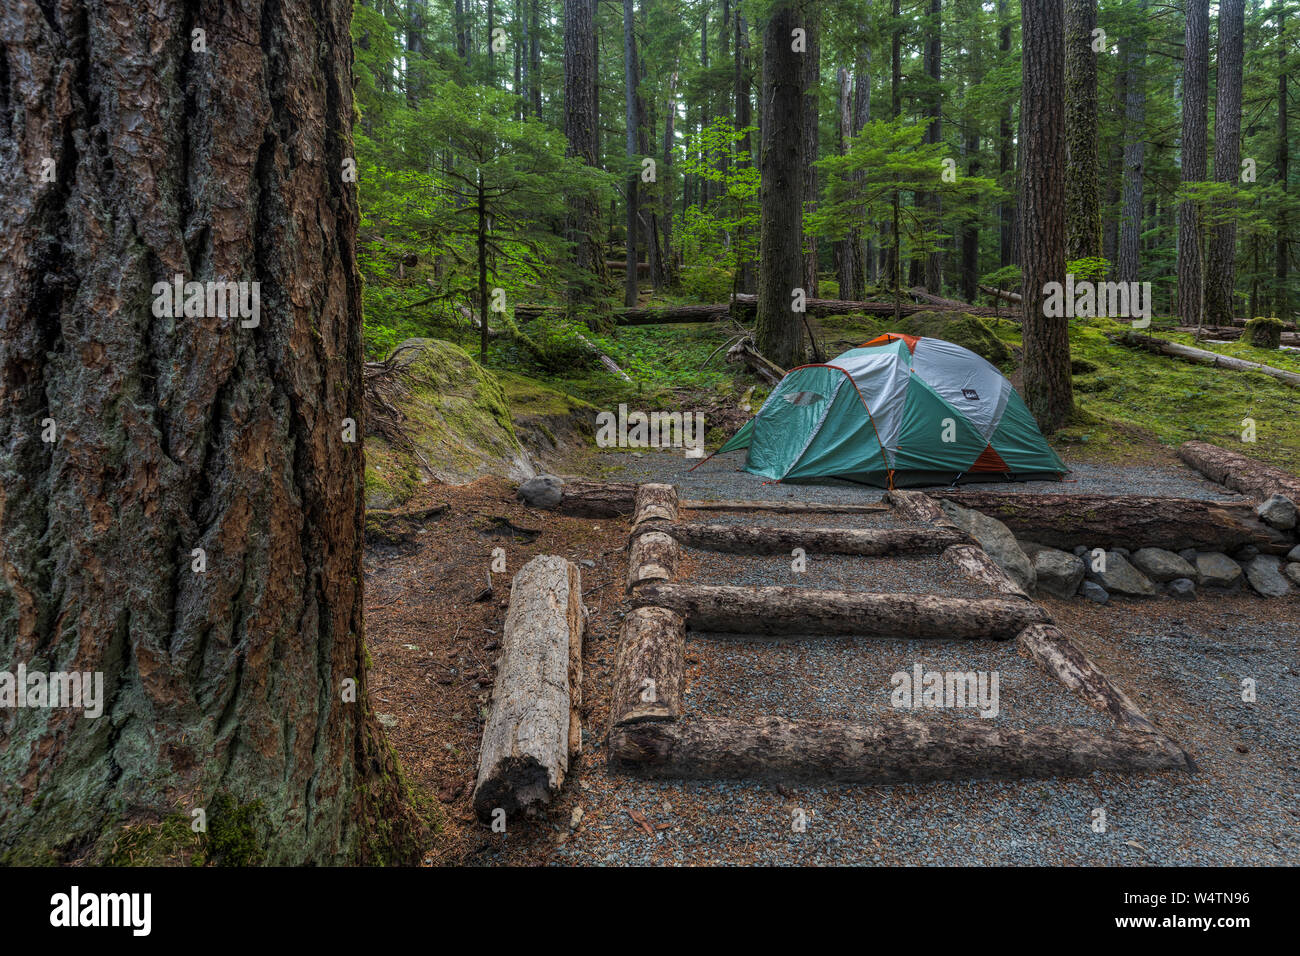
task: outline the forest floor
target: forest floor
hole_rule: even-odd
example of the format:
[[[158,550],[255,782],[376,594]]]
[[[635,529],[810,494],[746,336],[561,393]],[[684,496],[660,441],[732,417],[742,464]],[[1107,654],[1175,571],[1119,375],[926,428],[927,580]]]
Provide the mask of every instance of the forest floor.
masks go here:
[[[1262,600],[1250,593],[1199,598],[1195,603],[1114,600],[1110,605],[1041,599],[1089,656],[1164,729],[1196,757],[1199,773],[1099,774],[1077,779],[965,781],[870,787],[777,787],[761,783],[645,781],[608,770],[603,743],[626,567],[626,521],[568,518],[523,507],[505,480],[487,478],[465,486],[427,486],[410,508],[446,501],[451,510],[404,540],[371,540],[366,561],[367,645],[373,659],[372,699],[412,783],[434,794],[446,818],[425,859],[430,865],[1021,864],[1179,864],[1274,865],[1300,863],[1300,764],[1292,743],[1300,734],[1300,603]],[[532,555],[559,553],[579,563],[591,622],[584,649],[584,749],[556,806],[539,821],[511,820],[506,833],[493,833],[474,819],[470,799],[507,604],[509,579]],[[1067,723],[1094,727],[1099,717],[1007,645],[843,639],[797,642],[689,635],[687,706],[700,714],[855,718],[887,708],[891,674],[919,660],[925,668],[1000,671],[1002,707],[995,724],[1012,727]],[[971,590],[934,559],[813,558],[797,582],[786,560],[688,553],[679,574],[697,582],[778,583],[869,590]],[[694,471],[680,452],[598,454],[597,469],[611,479],[673,481],[685,498],[796,497],[812,500],[879,500],[880,490],[842,483],[797,487],[763,483],[720,457]],[[1076,490],[1229,497],[1176,462],[1169,448],[1152,439],[1130,443],[1120,466],[1100,447],[1064,449]],[[481,600],[494,547],[505,548],[508,569]],[[834,523],[849,526],[888,522],[888,515],[841,515]],[[1240,681],[1255,678],[1259,701],[1242,703]],[[805,833],[790,825],[796,808],[808,815]],[[1096,809],[1106,813],[1105,832],[1092,830]],[[1042,484],[1006,487],[1041,492]],[[982,719],[969,712],[948,719]]]

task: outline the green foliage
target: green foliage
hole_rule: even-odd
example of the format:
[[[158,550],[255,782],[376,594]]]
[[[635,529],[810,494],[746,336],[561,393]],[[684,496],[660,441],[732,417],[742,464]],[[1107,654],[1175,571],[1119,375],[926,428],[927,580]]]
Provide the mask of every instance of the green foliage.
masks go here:
[[[681,278],[682,290],[694,300],[705,303],[727,302],[733,287],[733,274],[730,270],[714,265],[702,263],[683,267]]]

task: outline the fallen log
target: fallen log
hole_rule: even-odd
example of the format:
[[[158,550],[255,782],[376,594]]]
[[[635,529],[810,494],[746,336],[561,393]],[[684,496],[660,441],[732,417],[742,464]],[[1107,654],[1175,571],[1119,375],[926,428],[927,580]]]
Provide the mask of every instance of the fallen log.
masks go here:
[[[616,313],[617,324],[630,326],[723,321],[733,317],[751,318],[756,312],[756,299],[753,295],[739,294],[730,302],[683,306],[672,306],[626,309]],[[896,311],[895,303],[810,298],[805,300],[806,314],[816,316],[843,314],[861,314],[892,317]],[[979,317],[997,317],[996,309],[962,304],[956,305],[900,303],[896,308],[900,315],[935,312],[967,313]]]
[[[1021,294],[999,289],[987,285],[979,284],[979,290],[989,295],[1007,302],[1018,305],[1022,304],[1023,298]]]
[[[1300,505],[1300,478],[1276,467],[1219,446],[1199,441],[1189,441],[1180,446],[1177,454],[1181,460],[1211,480],[1240,493],[1263,499],[1273,494],[1281,494]]]
[[[671,484],[657,483],[642,483],[637,488],[635,496],[635,504],[633,522],[634,531],[639,526],[648,521],[660,521],[675,522],[677,518],[677,496],[675,488]]]
[[[784,527],[676,523],[663,526],[663,530],[683,545],[717,552],[741,554],[787,554],[797,547],[810,553],[876,556],[940,552],[951,545],[967,540],[963,533],[946,528],[850,529],[815,527]]]
[[[1206,550],[1232,550],[1250,543],[1266,553],[1284,553],[1292,546],[1285,535],[1259,521],[1251,503],[1127,495],[1065,494],[1028,494],[944,489],[930,494],[985,514],[1006,524],[1018,537],[1067,551],[1077,546],[1136,549],[1154,547],[1175,551],[1190,548]]]
[[[948,723],[891,715],[875,723],[816,720],[700,718],[670,723],[645,723],[615,728],[610,735],[610,761],[617,768],[656,778],[715,779],[751,779],[813,784],[885,784],[949,779],[1075,776],[1101,771],[1196,770],[1182,750],[1162,734],[1120,729],[1101,731],[1069,727],[1045,727],[1032,730],[999,729],[975,718]]]
[[[653,530],[633,535],[629,550],[629,566],[626,593],[632,593],[638,585],[652,581],[670,581],[675,576],[678,556],[677,541],[662,530]]]
[[[972,540],[967,533],[961,530],[932,497],[922,492],[893,489],[887,492],[884,499],[904,518],[925,525],[954,529],[960,532],[964,541],[971,544]]]
[[[1001,593],[1029,600],[1028,594],[978,545],[959,543],[946,548],[942,553],[942,557],[972,579]]]
[[[631,378],[606,354],[602,352],[588,339],[580,333],[575,333],[576,337],[584,346],[588,352],[595,356],[600,364],[607,370],[616,375],[629,384],[635,384]]]
[[[755,347],[752,339],[746,337],[737,341],[726,353],[726,362],[730,364],[745,364],[759,377],[770,385],[777,385],[787,373],[784,369],[762,356]]]
[[[1172,330],[1177,332],[1192,335],[1199,335],[1202,340],[1215,339],[1234,341],[1239,340],[1244,333],[1244,328],[1236,326],[1204,326],[1200,328],[1193,326],[1177,326]],[[1282,332],[1280,342],[1284,345],[1300,345],[1300,333],[1292,332]]]
[[[647,583],[631,597],[635,606],[665,606],[684,616],[693,630],[760,635],[855,635],[859,636],[1010,640],[1031,623],[1047,623],[1048,614],[1031,602],[996,598],[968,599],[909,593],[850,592],[782,586],[744,587]]]
[[[964,311],[981,308],[972,304],[931,294],[926,289],[919,287],[914,287],[908,290],[908,294],[920,302]]]
[[[586,615],[581,598],[581,581],[578,566],[560,557],[542,554],[528,562],[514,577],[502,642],[503,646],[488,716],[484,727],[473,803],[479,818],[487,821],[498,808],[509,815],[550,805],[562,787],[571,759],[580,748],[581,650]]]
[[[815,502],[765,500],[744,500],[728,499],[718,500],[684,499],[679,502],[679,508],[685,510],[717,511],[721,512],[740,511],[746,512],[761,511],[792,514],[813,513],[877,513],[890,510],[888,503],[848,504],[839,504]]]
[[[562,486],[561,499],[554,510],[568,516],[600,518],[625,516],[633,513],[638,484],[634,482],[599,482],[579,480],[570,480]]]
[[[1151,723],[1131,699],[1116,687],[1093,663],[1058,627],[1048,624],[1036,624],[1028,627],[1017,635],[1017,644],[1048,673],[1058,680],[1091,706],[1111,716],[1120,727],[1156,733],[1158,729]]]
[[[1293,372],[1169,341],[1165,339],[1147,336],[1132,332],[1119,335],[1107,334],[1110,340],[1134,348],[1140,348],[1153,353],[1205,365],[1240,371],[1254,372],[1266,375],[1293,387],[1300,387],[1300,373]]]
[[[651,720],[677,720],[684,712],[683,700],[685,685],[685,626],[683,618],[671,610],[658,607],[642,607],[631,610],[623,619],[615,661],[610,707],[612,727]]]

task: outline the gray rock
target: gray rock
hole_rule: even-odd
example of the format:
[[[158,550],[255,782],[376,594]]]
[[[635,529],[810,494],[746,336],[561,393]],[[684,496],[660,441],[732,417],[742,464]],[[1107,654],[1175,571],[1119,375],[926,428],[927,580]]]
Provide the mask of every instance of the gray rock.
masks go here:
[[[1109,594],[1102,586],[1093,581],[1086,581],[1082,584],[1081,591],[1082,596],[1099,604],[1106,604],[1109,600]]]
[[[1190,564],[1194,566],[1198,552],[1193,548],[1188,548],[1178,552],[1179,557]]]
[[[1280,570],[1280,559],[1274,556],[1262,555],[1252,560],[1246,567],[1245,574],[1250,586],[1262,596],[1271,598],[1285,596],[1290,590],[1290,585]]]
[[[1229,588],[1237,586],[1241,583],[1243,576],[1242,568],[1227,556],[1217,552],[1199,553],[1196,560],[1197,580],[1203,586],[1223,588]]]
[[[1284,572],[1288,578],[1298,586],[1300,586],[1300,562],[1289,562],[1285,567]]]
[[[558,506],[562,496],[563,479],[553,475],[545,474],[524,481],[518,488],[517,497],[530,507],[549,509]]]
[[[1084,557],[1088,553],[1090,549],[1083,545],[1073,547],[1073,555],[1080,557]]]
[[[1114,548],[1113,552],[1119,555],[1127,560],[1131,557],[1131,553],[1128,549],[1120,547],[1121,548]]]
[[[940,500],[941,507],[956,524],[976,539],[989,556],[1027,592],[1032,592],[1037,585],[1033,565],[1017,543],[1015,538],[1005,524],[980,512],[968,509],[949,501]]]
[[[1192,564],[1178,555],[1166,550],[1157,548],[1142,548],[1132,556],[1132,564],[1155,582],[1164,583],[1183,578],[1194,578],[1196,573]]]
[[[1266,523],[1281,530],[1291,530],[1297,526],[1297,509],[1295,504],[1291,499],[1279,494],[1273,494],[1256,508],[1257,515]]]
[[[1148,578],[1130,564],[1124,556],[1114,550],[1106,552],[1104,570],[1092,571],[1089,563],[1088,577],[1100,584],[1110,593],[1126,596],[1141,597],[1154,596],[1158,591]]]
[[[1298,545],[1290,550],[1286,556],[1288,561],[1295,562],[1300,562],[1300,545]]]
[[[1038,588],[1057,597],[1068,598],[1076,593],[1085,574],[1085,566],[1082,559],[1067,552],[1040,546],[1033,554],[1033,567]]]
[[[1021,550],[1029,559],[1032,564],[1037,553],[1049,547],[1037,542],[1017,539],[1017,543]]]
[[[1189,601],[1194,601],[1196,598],[1196,589],[1194,581],[1186,577],[1174,579],[1167,584],[1167,593],[1176,600]]]

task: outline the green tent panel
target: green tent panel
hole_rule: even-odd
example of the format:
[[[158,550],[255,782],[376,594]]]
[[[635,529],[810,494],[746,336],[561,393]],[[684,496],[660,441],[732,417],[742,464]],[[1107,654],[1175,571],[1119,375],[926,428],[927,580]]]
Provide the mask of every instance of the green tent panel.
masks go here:
[[[942,483],[979,478],[1006,479],[1059,479],[1068,469],[1045,441],[1023,401],[995,367],[971,351],[943,340],[889,333],[826,363],[793,369],[776,386],[756,416],[725,444],[718,453],[748,448],[745,470],[774,480],[793,481],[838,477],[885,487]]]

